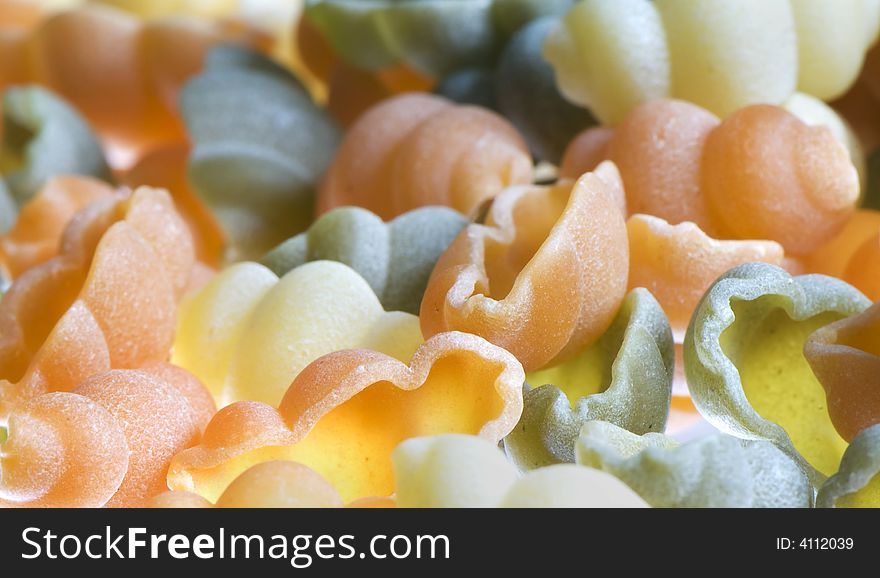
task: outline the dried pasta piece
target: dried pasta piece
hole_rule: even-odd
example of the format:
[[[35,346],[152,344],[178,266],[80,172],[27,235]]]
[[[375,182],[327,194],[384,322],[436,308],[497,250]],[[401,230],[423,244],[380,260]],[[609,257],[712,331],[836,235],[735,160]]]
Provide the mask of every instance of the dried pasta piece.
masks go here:
[[[113,368],[136,368],[150,362],[167,360],[174,335],[176,305],[189,280],[194,260],[191,234],[175,210],[167,192],[142,187],[130,195],[116,195],[94,201],[77,214],[64,232],[59,255],[19,276],[0,303],[0,423],[4,423],[11,410],[18,404],[48,391],[69,391],[86,378]]]
[[[554,72],[543,56],[543,45],[548,34],[556,25],[556,19],[551,17],[526,19],[505,45],[493,67],[471,67],[460,69],[442,78],[433,91],[462,104],[476,105],[497,111],[511,122],[521,133],[536,160],[558,164],[569,141],[585,128],[596,125],[596,121],[588,111],[567,101],[558,91]],[[578,178],[585,170],[573,176]]]
[[[807,255],[837,234],[853,211],[859,195],[858,176],[846,150],[826,127],[811,127],[779,107],[756,105],[741,109],[724,120],[707,138],[703,151],[702,188],[709,208],[722,231],[729,231],[735,239],[770,239],[778,242],[793,256]]]
[[[18,204],[22,205],[32,197],[53,177],[66,174],[75,174],[108,180],[111,176],[101,146],[87,123],[73,107],[60,97],[45,89],[37,86],[19,86],[6,89],[3,98],[3,127],[0,131],[3,138],[0,144],[0,167],[3,171],[5,181]]]
[[[153,0],[146,2],[139,0],[88,0],[93,3],[100,3],[116,7],[138,16],[152,24],[158,21],[172,29],[182,21],[184,25],[216,28],[237,37],[241,34],[267,52],[271,51],[272,56],[300,74],[306,72],[294,49],[296,33],[295,25],[301,14],[305,0]],[[184,60],[192,55],[177,46],[182,41],[171,32],[163,47],[168,53],[181,52]]]
[[[640,436],[603,421],[592,421],[583,426],[577,444],[577,460],[580,464],[600,469],[619,478],[653,507],[728,507],[811,507],[813,500],[813,487],[801,468],[787,455],[768,441],[741,440],[720,433],[681,443],[663,434],[651,433]]]
[[[328,111],[341,127],[347,128],[353,125],[361,115],[385,99],[393,95],[375,73],[353,67],[344,62],[339,62],[335,66],[328,79],[328,96],[326,105]]]
[[[783,270],[769,264],[751,263],[736,267],[719,278],[707,292],[695,311],[684,342],[684,362],[690,394],[700,413],[714,426],[737,437],[770,441],[795,461],[816,485],[835,472],[846,443],[837,432],[828,416],[824,390],[812,372],[803,351],[805,339],[817,328],[865,309],[871,304],[861,293],[843,281],[820,275],[791,276]]]
[[[189,146],[176,144],[152,150],[140,157],[139,161],[120,177],[120,182],[134,189],[140,186],[147,186],[167,189],[174,200],[175,206],[192,232],[196,256],[199,261],[210,266],[216,266],[221,262],[226,238],[220,225],[205,203],[201,200],[191,186],[187,173],[187,162],[190,152]]]
[[[498,107],[495,88],[496,72],[487,68],[468,68],[456,71],[442,79],[434,88],[433,92],[460,104],[473,105],[482,107],[497,111]]]
[[[288,70],[256,52],[235,46],[220,46],[209,52],[204,70],[187,84],[181,95],[181,109],[193,146],[189,161],[188,174],[192,188],[212,210],[228,237],[227,259],[255,258],[285,239],[306,229],[313,216],[315,190],[322,173],[331,160],[339,139],[338,127],[314,102],[306,90]]]
[[[155,495],[167,489],[165,478],[171,460],[178,452],[197,443],[201,435],[197,414],[187,398],[174,384],[153,373],[135,370],[114,370],[90,377],[77,386],[74,393],[93,400],[104,408],[117,420],[118,428],[124,433],[128,449],[128,467],[125,477],[114,495],[105,505],[109,507],[143,507]],[[62,414],[55,419],[65,419]],[[83,427],[89,430],[87,421]]]
[[[708,210],[701,180],[704,144],[711,131],[719,125],[719,119],[709,112],[695,105],[683,101],[669,100],[656,100],[637,107],[615,128],[613,137],[608,144],[606,158],[613,161],[621,172],[627,199],[626,207],[630,214],[644,213],[656,216],[675,224],[691,220],[711,235],[715,228]]]
[[[320,100],[326,100],[326,84],[339,61],[338,55],[322,33],[311,24],[308,18],[302,16],[296,24],[295,41],[295,52],[298,58],[302,63],[307,76],[315,77],[315,87],[314,92],[321,96]]]
[[[395,484],[399,507],[507,507],[518,508],[645,507],[646,503],[624,484],[612,476],[597,470],[572,464],[558,464],[534,470],[519,478],[515,469],[497,448],[484,439],[466,435],[437,435],[430,437],[416,438],[404,441],[394,450],[393,457],[396,477]]]
[[[177,393],[184,397],[192,410],[191,414],[200,432],[204,431],[217,409],[212,395],[198,378],[182,368],[164,361],[153,361],[142,366],[137,370],[155,377],[173,386]]]
[[[148,506],[152,508],[177,509],[190,509],[213,508],[214,504],[199,495],[192,492],[168,490],[153,497]]]
[[[54,91],[68,101],[87,119],[107,146],[108,161],[116,168],[127,168],[144,152],[159,145],[181,141],[185,138],[182,124],[177,113],[177,94],[184,81],[198,70],[209,47],[222,41],[255,44],[258,40],[250,32],[221,24],[182,18],[141,21],[134,15],[106,6],[86,5],[46,16],[28,32],[19,50],[11,51],[9,67],[17,71],[10,76],[0,75],[0,91],[10,84],[36,83]]]
[[[859,176],[854,162],[862,156],[844,123],[827,107],[806,97],[790,98],[790,107],[800,110],[798,117],[779,106],[757,105],[741,108],[722,121],[693,103],[664,99],[647,102],[634,108],[616,128],[589,129],[570,142],[559,173],[564,177],[578,176],[578,171],[589,170],[603,159],[613,161],[619,169],[626,196],[625,209],[629,215],[643,213],[666,220],[673,226],[690,220],[713,239],[764,239],[780,243],[789,257],[806,258],[839,233],[853,213],[859,196]]]
[[[505,36],[509,36],[521,30],[534,20],[554,16],[559,16],[571,7],[576,0],[494,0],[492,4],[492,17],[496,26]]]
[[[324,214],[306,232],[286,241],[265,255],[260,262],[280,276],[307,262],[324,259],[344,263],[359,273],[369,284],[386,310],[417,314],[431,272],[438,258],[468,222],[462,215],[446,207],[424,207],[405,213],[386,224],[370,211],[356,207],[342,207]]]
[[[306,466],[299,463],[288,461],[268,461],[253,466],[242,473],[226,488],[215,505],[197,494],[184,491],[169,491],[152,498],[151,507],[166,508],[203,508],[207,507],[228,508],[336,508],[344,506],[342,499],[333,487],[321,476]]]
[[[810,126],[823,126],[829,129],[834,137],[846,147],[851,161],[859,176],[860,188],[864,191],[867,182],[868,174],[865,152],[853,129],[843,117],[827,104],[815,97],[799,92],[794,92],[781,106],[789,112],[798,117],[801,121]],[[865,196],[863,191],[861,197]]]
[[[253,401],[238,402],[221,410],[213,419],[198,446],[180,453],[174,459],[167,480],[173,490],[193,491],[213,501],[238,474],[255,464],[277,459],[297,461],[311,468],[333,485],[346,502],[369,496],[390,495],[394,488],[391,454],[397,443],[412,437],[445,433],[477,434],[496,444],[513,428],[522,411],[523,368],[511,354],[474,335],[452,332],[431,337],[414,354],[408,366],[386,355],[368,350],[343,350],[321,357],[301,371],[289,388],[278,409]]]
[[[7,439],[0,446],[0,504],[6,507],[21,505],[52,507],[101,507],[116,493],[128,470],[129,450],[126,438],[116,418],[98,403],[86,397],[67,392],[56,392],[39,396],[18,406],[9,417]]]
[[[723,117],[743,106],[759,102],[779,103],[795,90],[799,65],[797,57],[797,38],[791,1],[787,0],[751,0],[713,5],[692,1],[681,2],[659,0],[655,4],[663,22],[669,50],[671,90],[674,96],[693,102]]]
[[[880,211],[862,208],[855,211],[837,235],[810,254],[806,259],[806,267],[810,272],[839,277],[843,277],[847,266],[858,249],[866,242],[880,232]]]
[[[857,1],[833,6],[819,0],[791,0],[798,42],[798,90],[824,100],[829,100],[841,95],[855,80],[861,70],[867,48],[875,43],[880,25],[880,11],[874,1]]]
[[[551,187],[538,186],[510,187],[495,199],[484,223],[468,225],[440,258],[430,278],[421,308],[421,328],[426,337],[449,329],[475,333],[515,354],[529,372],[562,362],[595,342],[609,327],[625,295],[629,248],[619,201],[622,189],[616,168],[610,162],[581,177],[575,184],[567,180]]]
[[[668,96],[671,89],[670,57],[664,25],[655,3],[639,0],[583,0],[578,2],[563,16],[557,29],[548,36],[544,50],[545,56],[554,68],[560,90],[564,96],[574,103],[587,107],[602,124],[615,124],[621,121],[630,110],[642,102]]]
[[[441,76],[456,69],[490,62],[497,42],[491,15],[492,1],[480,0],[473,2],[449,2],[442,0],[413,1],[383,0],[367,3],[338,0],[317,0],[306,4],[305,17],[311,26],[320,31],[340,56],[353,65],[363,69],[376,70],[403,62],[431,76]]]
[[[503,497],[518,479],[517,469],[496,446],[481,438],[459,434],[447,434],[427,437],[418,437],[401,442],[392,453],[395,475],[395,494],[398,507],[497,507]]]
[[[2,446],[0,466],[3,475],[0,484],[0,504],[13,506],[98,507],[142,507],[154,496],[167,489],[165,478],[170,460],[178,452],[196,443],[201,435],[199,411],[190,402],[198,397],[188,375],[176,368],[155,366],[147,370],[113,370],[86,378],[73,392],[53,392],[36,397],[16,407],[9,419],[9,437]]]
[[[817,494],[816,506],[822,508],[880,508],[880,424],[865,429],[855,436],[841,459],[839,470],[824,483]]]
[[[290,384],[305,367],[323,355],[342,349],[365,348],[372,349],[407,361],[422,341],[417,317],[404,312],[386,312],[366,281],[346,265],[328,260],[303,264],[280,278],[264,266],[249,261],[227,267],[199,291],[189,296],[181,304],[172,361],[201,378],[221,406],[240,400],[255,400],[278,405]]]
[[[577,135],[569,144],[564,153],[559,169],[559,178],[576,179],[583,174],[594,170],[604,160],[608,159],[608,147],[615,133],[613,128],[598,126],[586,130]]]
[[[425,94],[405,94],[385,100],[369,110],[349,129],[321,185],[317,207],[319,215],[337,206],[354,205],[366,208],[386,220],[424,205],[445,205],[469,216],[483,201],[495,196],[508,185],[529,183],[532,178],[532,161],[524,141],[513,126],[495,113],[478,107],[456,105],[443,97]]]
[[[875,304],[862,312],[822,327],[808,337],[804,347],[804,355],[825,391],[829,416],[837,431],[847,441],[852,441],[860,431],[880,422],[880,330],[880,305]]]
[[[573,464],[556,464],[529,472],[513,486],[504,498],[500,506],[506,508],[643,508],[650,506],[630,488],[615,477],[596,469]]]
[[[50,178],[32,200],[24,204],[13,227],[0,237],[0,264],[13,280],[25,271],[44,262],[57,255],[63,232],[68,223],[79,210],[93,201],[112,196],[115,190],[101,180],[82,176],[61,176]]]
[[[275,461],[258,464],[247,470],[230,484],[218,500],[216,506],[225,508],[234,507],[293,507],[297,508],[340,507],[344,504],[342,499],[333,487],[319,475],[304,465],[293,462]]]
[[[540,18],[532,21],[519,30],[506,45],[495,68],[493,88],[498,111],[512,122],[519,129],[535,158],[553,163],[559,163],[567,144],[577,133],[590,126],[596,125],[596,121],[588,111],[565,100],[557,89],[553,70],[543,57],[543,45],[548,34],[556,25],[555,18]],[[494,2],[496,8],[511,1]]]
[[[0,235],[5,235],[9,230],[13,228],[18,217],[18,207],[2,176],[0,176]]]
[[[674,333],[682,338],[695,308],[703,295],[716,278],[733,267],[748,262],[764,262],[779,266],[784,263],[784,250],[779,244],[771,241],[745,240],[716,240],[705,234],[696,224],[687,221],[673,226],[663,219],[648,215],[637,214],[629,218],[627,225],[630,253],[629,287],[646,287],[660,304],[668,317]]]
[[[663,432],[670,406],[674,358],[672,333],[662,309],[647,290],[640,288],[629,292],[612,324],[599,341],[573,359],[556,367],[527,374],[527,380],[534,385],[547,384],[525,392],[523,414],[517,426],[504,440],[504,446],[510,458],[522,471],[562,462],[574,462],[577,437],[583,423],[597,419],[607,420],[636,433]]]
[[[238,476],[214,504],[198,494],[187,491],[167,491],[154,497],[148,507],[157,508],[315,508],[336,508],[342,506],[342,499],[332,486],[311,469],[299,463],[279,460],[257,464]],[[343,506],[347,508],[397,508],[394,496],[372,496],[356,500]]]
[[[311,21],[309,17],[305,16],[298,20],[295,33],[295,57],[292,63],[297,76],[304,81],[318,102],[325,103],[329,111],[343,127],[348,127],[366,110],[380,101],[395,94],[414,91],[421,92],[430,91],[434,84],[433,78],[401,61],[376,69],[369,69],[358,66],[337,53],[326,37]],[[358,48],[361,54],[368,52],[374,47],[365,45]]]
[[[557,73],[560,89],[571,101],[591,109],[604,124],[617,124],[637,105],[654,99],[671,97],[685,99],[722,116],[753,103],[782,104],[796,89],[826,101],[840,95],[855,81],[869,47],[875,42],[880,22],[880,6],[875,2],[850,2],[840,5],[814,0],[747,0],[719,4],[690,0],[583,0],[572,5],[546,43],[545,54]]]
[[[845,280],[860,290],[871,300],[880,300],[880,230],[878,232],[863,242],[853,254],[841,276]]]

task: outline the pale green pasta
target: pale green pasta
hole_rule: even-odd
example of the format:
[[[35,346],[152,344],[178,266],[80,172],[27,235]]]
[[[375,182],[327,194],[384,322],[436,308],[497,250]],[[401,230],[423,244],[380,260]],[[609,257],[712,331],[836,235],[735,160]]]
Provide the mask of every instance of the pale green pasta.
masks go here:
[[[2,177],[0,177],[0,234],[4,233],[14,225],[17,217],[17,206]]]
[[[771,443],[763,441],[745,441],[721,433],[681,444],[668,436],[652,433],[639,436],[607,422],[595,421],[584,425],[577,443],[577,460],[579,464],[601,469],[619,478],[654,507],[810,507],[813,499],[813,488],[800,467]]]
[[[522,469],[532,469],[556,463],[574,462],[576,441],[582,425],[590,420],[605,420],[638,434],[663,431],[670,406],[674,359],[673,341],[668,321],[659,305],[646,289],[638,288],[629,293],[612,325],[599,341],[573,359],[557,367],[530,373],[526,376],[530,384],[545,384],[524,393],[524,410],[519,424],[505,439],[505,448],[512,460]]]
[[[43,88],[34,86],[8,88],[3,97],[3,139],[0,145],[0,171],[13,198],[19,206],[26,202],[52,177],[64,174],[85,175],[110,180],[111,175],[100,144],[88,124],[74,108],[60,97]],[[5,204],[0,207],[0,225],[4,220]]]
[[[751,263],[736,267],[720,277],[706,293],[694,313],[684,341],[684,363],[691,396],[700,413],[720,430],[744,439],[770,441],[797,462],[816,486],[835,471],[847,444],[836,431],[828,415],[824,390],[812,372],[803,353],[803,346],[809,334],[819,327],[866,309],[871,303],[859,291],[842,281],[821,275],[792,276],[778,267],[759,263]]]
[[[819,490],[816,503],[817,507],[850,507],[880,508],[880,424],[863,430],[854,438],[844,454],[840,464],[839,471],[829,478]]]
[[[385,309],[391,311],[405,311],[417,315],[429,276],[438,258],[467,223],[465,217],[447,207],[423,207],[404,214],[387,223],[368,210],[356,207],[342,207],[333,210],[320,217],[307,231],[286,241],[265,255],[261,262],[281,277],[292,269],[309,261],[330,260],[344,263],[356,271],[369,283]]]
[[[359,68],[375,70],[401,62],[430,75],[441,76],[464,67],[490,64],[500,37],[492,21],[492,0],[377,0],[368,2],[355,0],[310,0],[306,6],[306,17],[329,41],[335,50],[349,63]]]
[[[229,237],[231,259],[256,258],[274,245],[307,228],[313,216],[315,191],[320,178],[332,158],[340,138],[339,129],[290,73],[263,56],[238,46],[219,46],[209,53],[204,71],[185,86],[181,98],[181,108],[193,146],[189,164],[189,178],[194,189],[213,211]]]

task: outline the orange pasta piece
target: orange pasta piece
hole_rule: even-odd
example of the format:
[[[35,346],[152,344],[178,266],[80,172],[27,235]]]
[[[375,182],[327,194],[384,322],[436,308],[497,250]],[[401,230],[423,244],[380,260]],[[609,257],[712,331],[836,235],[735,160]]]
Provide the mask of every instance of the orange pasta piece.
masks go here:
[[[122,176],[121,181],[130,187],[147,186],[167,189],[171,194],[177,208],[192,232],[197,258],[202,262],[211,266],[218,266],[222,257],[225,235],[211,212],[192,189],[187,178],[187,162],[190,148],[182,143],[161,148],[147,153],[128,171]]]
[[[329,78],[329,90],[327,108],[337,122],[343,127],[349,127],[363,114],[369,109],[392,95],[376,75],[370,72],[358,69],[341,61],[334,68]]]
[[[858,176],[845,148],[826,127],[809,126],[779,107],[757,105],[739,109],[708,135],[703,155],[702,185],[707,203],[720,227],[734,238],[775,240],[794,256],[807,255],[832,238],[842,229],[855,207],[859,192]]]
[[[171,489],[195,492],[213,502],[239,474],[254,465],[273,460],[288,460],[303,463],[326,479],[346,501],[393,493],[392,449],[402,440],[417,436],[448,432],[476,433],[496,443],[513,429],[522,411],[523,368],[510,353],[472,335],[454,332],[439,335],[425,342],[412,357],[409,367],[390,357],[370,350],[346,350],[325,355],[307,366],[293,381],[278,409],[259,402],[237,402],[219,411],[209,425],[200,444],[175,456],[167,478]]]
[[[8,439],[0,447],[0,505],[7,507],[21,505],[51,507],[101,507],[115,494],[128,469],[129,450],[125,436],[116,418],[99,404],[86,397],[67,392],[58,392],[39,396],[19,406],[8,420]]]
[[[703,146],[707,136],[720,123],[716,116],[695,105],[678,100],[656,100],[640,106],[633,110],[616,129],[607,149],[607,158],[614,161],[620,171],[627,197],[627,207],[630,213],[643,213],[657,216],[673,224],[689,221],[696,223],[701,229],[711,234],[714,228],[705,205],[701,187],[701,162]]]
[[[59,255],[23,274],[14,282],[0,304],[0,424],[17,404],[49,391],[69,391],[86,378],[112,368],[134,368],[168,358],[174,334],[176,304],[188,283],[194,261],[192,238],[166,191],[142,188],[129,195],[116,195],[95,201],[76,214],[64,232]]]
[[[626,229],[620,206],[622,188],[619,175],[611,162],[581,177],[577,182],[563,181],[553,187],[531,186],[509,188],[496,198],[483,225],[473,223],[460,233],[436,264],[421,304],[420,318],[423,334],[428,336],[453,329],[477,334],[515,354],[528,372],[560,362],[592,344],[608,328],[626,293],[629,254]]]
[[[813,252],[806,259],[806,268],[810,272],[842,277],[847,266],[861,246],[871,238],[880,233],[880,211],[868,209],[857,209],[836,236]]]
[[[92,5],[48,15],[29,31],[26,41],[10,41],[10,51],[4,50],[0,62],[0,90],[14,83],[27,82],[41,84],[60,94],[83,114],[108,145],[108,158],[117,169],[129,166],[148,150],[165,143],[182,142],[185,138],[182,124],[177,114],[177,95],[183,83],[200,68],[206,51],[214,44],[231,41],[258,44],[259,39],[251,32],[234,26],[182,19],[167,19],[142,22],[132,15],[112,8]]]
[[[430,205],[446,205],[466,214],[472,213],[484,200],[495,197],[505,186],[530,182],[532,177],[532,161],[523,139],[507,121],[490,111],[475,106],[458,106],[442,97],[425,94],[405,94],[384,101],[369,110],[351,127],[326,175],[318,197],[318,212],[323,213],[337,206],[356,205],[369,209],[385,220],[421,206]]]
[[[339,58],[330,44],[316,28],[312,26],[307,18],[299,18],[295,38],[297,55],[307,69],[317,80],[327,83],[334,69],[339,62]]]
[[[216,504],[217,507],[232,508],[255,507],[294,507],[298,508],[319,507],[339,507],[343,505],[342,499],[332,486],[318,474],[302,464],[286,461],[273,461],[255,465],[236,478],[223,493]]]
[[[87,379],[76,388],[75,393],[97,402],[115,417],[119,428],[124,432],[129,452],[127,472],[117,491],[106,505],[110,507],[142,507],[153,496],[167,489],[165,478],[170,461],[178,452],[197,443],[201,434],[196,413],[185,396],[173,384],[151,373],[128,370],[113,370]],[[55,419],[64,419],[62,414]],[[77,442],[69,439],[68,444]]]
[[[863,312],[822,327],[809,336],[805,344],[804,354],[813,371],[825,390],[830,418],[836,430],[845,440],[850,441],[862,430],[880,422],[880,306],[876,303]]]
[[[61,237],[64,229],[75,213],[92,201],[112,196],[114,189],[102,181],[90,177],[70,176],[62,176],[51,179],[36,196],[22,207],[14,227],[0,238],[0,262],[13,280],[27,270],[54,257],[58,253]]]
[[[694,105],[674,100],[654,100],[641,105],[628,114],[617,128],[586,131],[569,144],[560,174],[567,177],[596,163],[602,157],[618,164],[626,193],[626,206],[629,214],[642,213],[660,217],[672,225],[690,220],[716,239],[766,239],[781,244],[789,258],[803,259],[830,241],[842,230],[855,209],[859,193],[859,178],[848,151],[826,126],[810,126],[781,107],[757,104],[740,109],[719,123],[717,117]]]
[[[25,0],[2,0],[0,3],[0,27],[7,30],[26,29],[31,28],[37,24],[43,16],[44,12],[42,6],[37,2]]]
[[[880,300],[880,233],[877,233],[863,243],[854,253],[843,273],[842,278],[860,290],[872,301]]]
[[[567,148],[560,169],[560,176],[564,178],[576,178],[585,172],[592,170],[604,159],[613,160],[620,171],[626,193],[626,208],[629,214],[642,213],[658,216],[673,224],[692,220],[705,230],[713,229],[700,188],[700,177],[702,146],[709,131],[720,123],[714,115],[692,104],[675,100],[656,100],[640,105],[616,128],[596,127],[585,130],[572,141]]]
[[[165,478],[169,463],[176,453],[198,442],[201,432],[198,423],[205,418],[190,400],[202,398],[207,390],[184,371],[164,364],[144,370],[113,370],[91,376],[77,386],[73,393],[61,392],[47,393],[22,404],[13,411],[9,421],[9,437],[0,450],[0,504],[15,506],[21,505],[139,507],[146,505],[151,497],[167,489]],[[194,384],[204,390],[200,394]]]
[[[608,159],[608,146],[614,134],[614,129],[606,127],[593,127],[585,130],[575,137],[566,149],[559,170],[560,178],[576,179],[586,172],[592,171],[604,160]]]
[[[756,261],[760,261],[782,266],[784,253],[780,245],[771,241],[721,241],[710,238],[694,223],[688,222],[672,225],[662,219],[646,215],[633,215],[627,223],[630,252],[630,266],[629,287],[645,287],[654,295],[668,316],[674,333],[683,336],[694,310],[705,292],[720,275],[739,264]]]
[[[326,480],[308,467],[296,462],[278,460],[260,463],[246,470],[233,481],[214,504],[196,493],[185,491],[168,491],[153,497],[150,506],[156,508],[335,508],[343,506],[342,498]],[[394,508],[396,503],[392,497],[365,497],[345,506],[352,508]]]

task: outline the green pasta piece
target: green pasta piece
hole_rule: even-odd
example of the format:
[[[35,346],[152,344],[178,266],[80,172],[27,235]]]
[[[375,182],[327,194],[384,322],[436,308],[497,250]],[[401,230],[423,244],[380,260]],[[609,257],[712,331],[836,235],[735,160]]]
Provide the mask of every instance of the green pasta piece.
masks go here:
[[[826,476],[835,472],[846,445],[835,429],[828,415],[824,390],[812,372],[803,352],[805,340],[816,328],[866,309],[871,303],[860,292],[843,281],[822,275],[791,276],[781,268],[761,263],[749,263],[732,269],[720,277],[707,292],[694,312],[684,342],[684,363],[690,393],[697,408],[706,419],[722,431],[741,438],[770,441],[797,462],[815,485],[820,485]]]
[[[438,258],[467,223],[465,217],[447,207],[423,207],[404,214],[387,223],[368,210],[357,207],[341,207],[324,214],[305,232],[286,241],[265,255],[261,262],[279,276],[308,261],[329,260],[344,263],[359,273],[370,285],[386,310],[404,311],[418,315],[421,302],[430,274]]]
[[[497,51],[499,38],[492,20],[492,0],[308,0],[304,15],[328,40],[336,51],[349,63],[359,68],[374,70],[402,62],[431,76],[441,77],[461,68],[491,64]]]
[[[229,237],[229,258],[234,260],[257,257],[276,244],[308,227],[313,215],[315,190],[324,171],[332,159],[340,139],[339,129],[326,113],[316,105],[298,80],[287,71],[260,54],[238,46],[218,46],[209,53],[204,71],[186,85],[181,96],[181,109],[193,146],[188,169],[191,184],[219,220]]]
[[[494,0],[492,8],[492,16],[496,26],[504,37],[511,36],[533,20],[544,17],[563,15],[577,0]]]
[[[556,463],[574,462],[576,441],[582,425],[589,421],[601,419],[637,433],[660,432],[664,429],[671,401],[671,388],[674,370],[674,345],[668,320],[657,302],[646,289],[638,288],[629,293],[612,325],[599,341],[573,359],[553,368],[530,373],[526,379],[531,383],[547,383],[525,393],[523,414],[517,426],[504,440],[506,450],[511,459],[524,471]]]
[[[111,174],[98,139],[82,116],[69,104],[60,97],[43,88],[35,86],[7,88],[3,98],[3,139],[0,145],[0,169],[12,196],[18,205],[24,204],[52,177],[63,174],[87,175],[111,181]]]
[[[813,499],[813,488],[802,469],[784,453],[769,442],[739,439],[723,434],[712,435],[682,444],[664,434],[650,433],[640,436],[606,422],[596,421],[583,425],[577,444],[577,463],[609,472],[624,482],[653,507],[811,507]]]
[[[880,424],[863,430],[854,438],[844,454],[838,471],[825,482],[817,494],[817,507],[830,508],[835,507],[854,508],[852,507],[873,508],[880,508]]]
[[[494,71],[488,69],[474,68],[468,68],[456,72],[446,77],[434,88],[434,92],[461,104],[475,105],[497,111],[495,88],[495,78]]]
[[[506,117],[518,128],[525,138],[533,155],[538,159],[559,164],[568,144],[577,134],[596,123],[592,115],[584,108],[572,104],[563,97],[557,88],[554,70],[542,55],[545,38],[558,23],[557,19],[548,17],[533,21],[519,31],[506,46],[499,60],[495,76],[495,96],[498,111]]]
[[[0,176],[0,234],[4,233],[10,229],[15,223],[17,216],[17,206],[14,199],[11,194],[6,185],[4,179]]]

